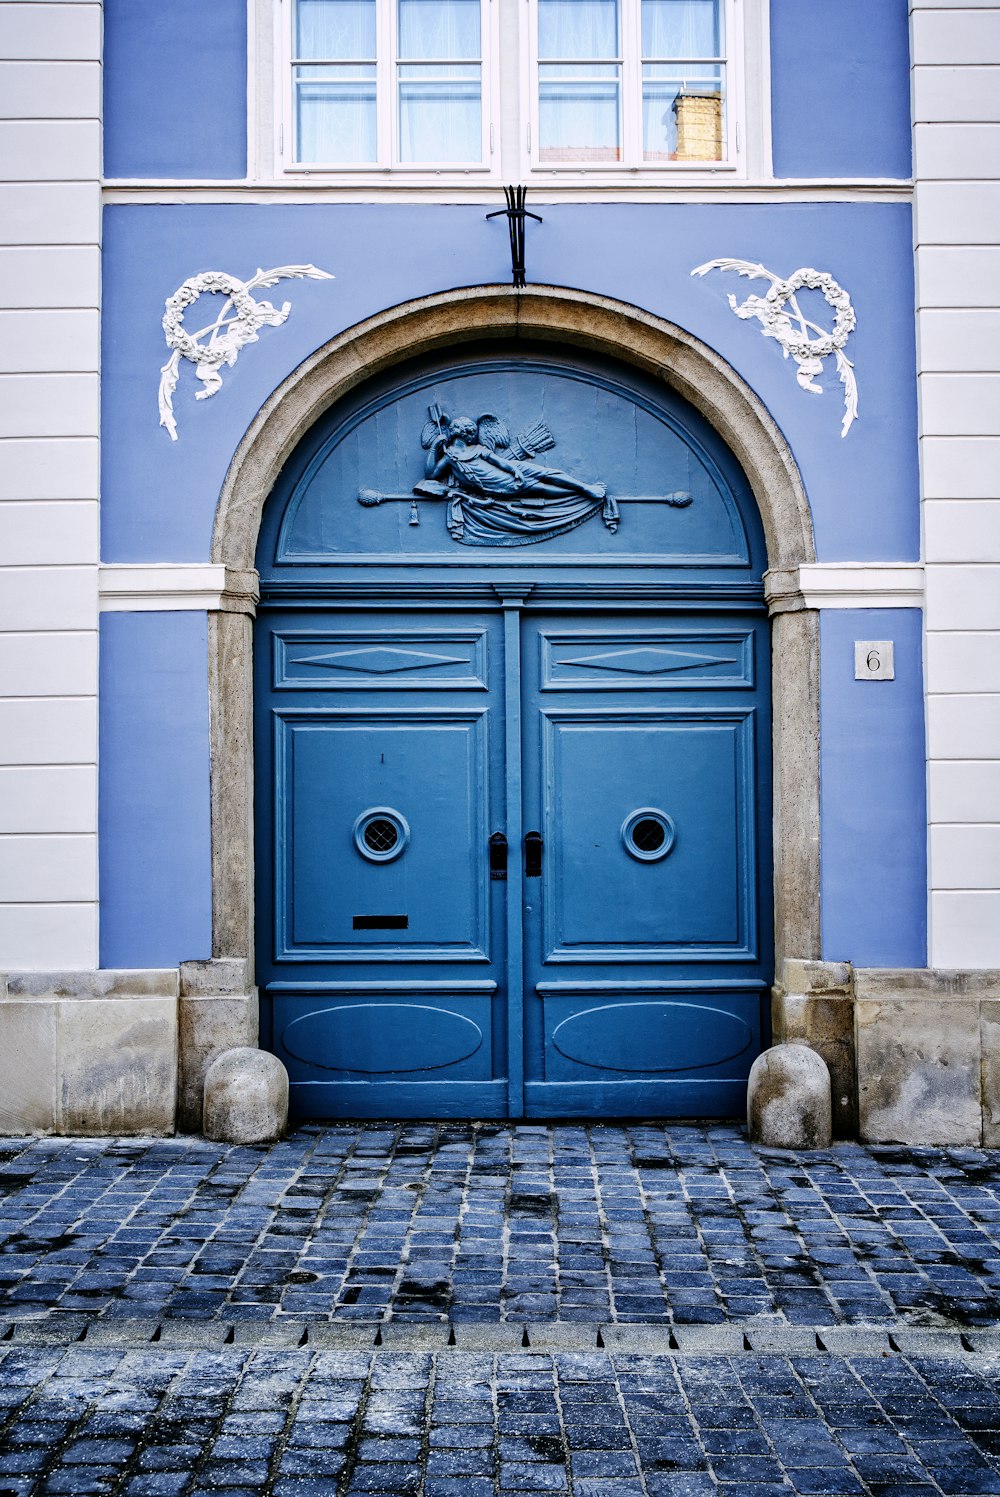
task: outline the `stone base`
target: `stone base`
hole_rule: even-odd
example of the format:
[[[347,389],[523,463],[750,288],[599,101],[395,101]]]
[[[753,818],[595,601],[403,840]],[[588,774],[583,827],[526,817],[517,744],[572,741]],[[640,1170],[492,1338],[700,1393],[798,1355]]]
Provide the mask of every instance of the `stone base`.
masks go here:
[[[833,1136],[843,1138],[857,1137],[858,1119],[857,1072],[854,1019],[853,972],[848,964],[788,960],[782,964],[780,979],[772,990],[772,1033],[774,1043],[803,1043],[822,1057],[830,1071]]]
[[[202,1130],[204,1080],[209,1067],[218,1056],[232,1049],[257,1046],[258,1041],[259,1007],[256,989],[249,988],[246,961],[220,960],[182,963],[180,969],[179,1033],[179,1073],[177,1125],[179,1131],[197,1133]]]
[[[238,1044],[257,1043],[257,994],[248,988],[246,962],[186,963],[179,969],[106,970],[75,972],[29,972],[0,975],[0,1135],[53,1134],[76,1136],[169,1135],[179,1126],[197,1131],[201,1125],[201,1091],[205,1072],[215,1055]],[[196,1089],[197,1108],[189,1101]]]
[[[1000,972],[917,969],[853,969],[847,964],[785,961],[772,994],[772,1025],[775,1042],[794,1040],[808,1044],[828,1062],[833,1083],[834,1133],[841,1137],[858,1136],[863,1142],[1000,1147]]]
[[[801,1043],[777,1044],[758,1056],[751,1069],[748,1081],[747,1123],[750,1142],[765,1147],[796,1150],[828,1148],[831,1142],[831,1086],[829,1068],[813,1048]]]
[[[0,1134],[158,1135],[201,1130],[203,1078],[218,1054],[257,1044],[257,997],[246,961],[221,959],[181,964],[180,969],[0,973]],[[819,1053],[831,1073],[834,1135],[878,1143],[1000,1147],[1000,971],[854,969],[848,964],[785,960],[772,991],[772,1027],[775,1044],[803,1044]]]

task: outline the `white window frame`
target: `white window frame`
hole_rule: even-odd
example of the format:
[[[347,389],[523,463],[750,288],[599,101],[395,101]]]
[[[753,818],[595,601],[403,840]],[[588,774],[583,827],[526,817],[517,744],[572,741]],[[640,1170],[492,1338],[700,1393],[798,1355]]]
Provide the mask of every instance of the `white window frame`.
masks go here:
[[[473,192],[517,180],[574,196],[597,188],[614,198],[618,191],[692,189],[723,181],[771,181],[771,81],[769,49],[768,0],[726,0],[726,72],[728,157],[724,162],[616,163],[596,162],[537,162],[536,0],[483,0],[482,95],[484,99],[484,164],[444,163],[299,163],[292,159],[292,0],[246,0],[250,18],[250,181],[363,189],[396,183],[424,191],[462,186]],[[389,78],[389,88],[382,87],[382,107],[388,103],[388,118],[382,119],[382,141],[391,141],[395,155],[395,78]],[[636,77],[635,128],[641,140],[641,57],[632,58]]]
[[[481,12],[481,98],[482,162],[403,162],[398,159],[398,133],[399,125],[396,40],[397,0],[377,0],[376,121],[378,161],[374,162],[300,162],[295,159],[295,121],[292,53],[295,0],[280,0],[275,9],[275,98],[278,127],[275,155],[276,174],[286,177],[321,175],[325,180],[348,182],[404,177],[415,185],[436,182],[442,175],[470,177],[481,183],[500,181],[498,138],[494,111],[499,95],[498,0],[479,0]]]
[[[744,175],[746,38],[743,23],[743,6],[736,0],[723,0],[725,48],[725,159],[718,161],[688,161],[665,164],[644,162],[642,154],[642,73],[641,0],[618,0],[621,26],[620,51],[621,62],[620,117],[622,160],[616,163],[539,161],[539,101],[538,0],[526,0],[528,34],[521,74],[521,116],[523,121],[521,171],[523,179],[561,184],[584,180],[594,185],[621,185],[623,179],[655,185],[693,176]]]

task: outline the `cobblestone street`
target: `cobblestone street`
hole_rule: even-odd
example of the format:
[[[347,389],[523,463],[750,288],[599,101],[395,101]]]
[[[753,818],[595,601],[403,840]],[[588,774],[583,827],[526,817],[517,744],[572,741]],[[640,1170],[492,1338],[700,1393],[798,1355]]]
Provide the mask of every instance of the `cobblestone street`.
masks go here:
[[[459,1124],[307,1127],[272,1148],[231,1148],[198,1140],[8,1140],[0,1145],[0,1497],[55,1493],[179,1497],[216,1491],[294,1497],[352,1497],[374,1493],[466,1497],[549,1491],[584,1497],[745,1497],[1000,1493],[1000,1156],[976,1150],[916,1151],[849,1145],[800,1156],[751,1149],[737,1127],[516,1126]]]

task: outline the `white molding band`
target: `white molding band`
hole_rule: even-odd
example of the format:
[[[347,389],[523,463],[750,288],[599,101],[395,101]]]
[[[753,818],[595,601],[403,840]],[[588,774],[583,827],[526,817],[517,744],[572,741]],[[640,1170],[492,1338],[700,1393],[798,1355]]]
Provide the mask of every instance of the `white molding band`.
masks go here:
[[[105,612],[169,611],[190,610],[253,613],[259,597],[258,574],[213,563],[189,563],[129,564],[104,564],[100,568],[100,611]]]
[[[100,611],[167,611],[190,610],[253,613],[259,597],[258,574],[213,563],[119,563],[100,566]],[[764,576],[765,594],[772,613],[825,608],[920,608],[924,601],[924,569],[921,563],[808,563],[797,568],[769,570]]]
[[[794,569],[775,569],[764,574],[765,593],[771,613],[808,609],[921,608],[924,602],[924,569],[922,563],[849,562],[845,563],[809,563]]]

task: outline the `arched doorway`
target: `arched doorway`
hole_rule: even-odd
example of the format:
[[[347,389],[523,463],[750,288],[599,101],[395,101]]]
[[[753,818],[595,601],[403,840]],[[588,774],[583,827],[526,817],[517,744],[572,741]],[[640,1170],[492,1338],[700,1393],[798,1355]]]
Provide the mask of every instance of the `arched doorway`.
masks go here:
[[[764,1042],[772,970],[769,640],[762,577],[767,562],[763,530],[747,479],[725,444],[686,400],[622,362],[521,337],[431,356],[364,383],[324,415],[291,453],[264,513],[257,556],[262,593],[256,630],[258,973],[262,994],[262,1039],[288,1066],[298,1116],[727,1116],[742,1110],[747,1070]]]
[[[325,413],[365,383],[413,359],[502,339],[543,340],[622,363],[682,396],[723,440],[749,481],[764,530],[768,562],[764,591],[771,597],[772,779],[774,876],[774,946],[776,959],[819,959],[818,616],[797,591],[797,566],[815,560],[810,512],[798,470],[780,431],[759,399],[725,361],[685,330],[628,304],[567,288],[487,286],[451,291],[380,312],[321,347],[280,385],[261,409],[235,454],[217,508],[210,559],[225,567],[230,608],[209,616],[209,680],[212,758],[213,956],[254,962],[252,629],[245,610],[257,593],[255,558],[263,508],[291,454]]]

